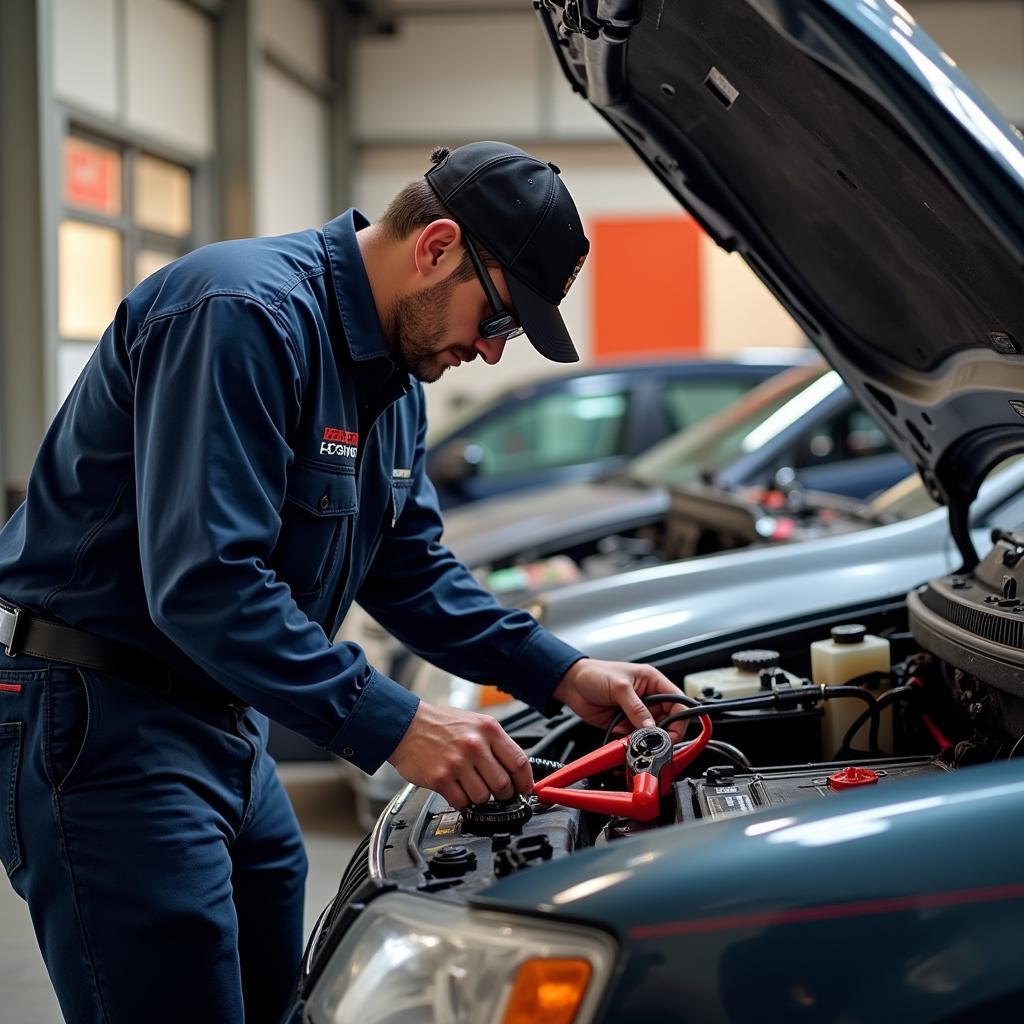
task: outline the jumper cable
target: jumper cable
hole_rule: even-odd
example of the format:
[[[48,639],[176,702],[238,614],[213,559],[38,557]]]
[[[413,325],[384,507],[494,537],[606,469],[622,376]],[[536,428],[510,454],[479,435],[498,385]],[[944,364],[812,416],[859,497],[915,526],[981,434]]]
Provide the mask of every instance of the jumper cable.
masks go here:
[[[697,738],[674,750],[670,734],[658,727],[641,728],[630,735],[610,742],[559,769],[536,784],[533,791],[540,801],[642,821],[653,821],[659,814],[661,797],[669,792],[672,782],[701,752],[711,738],[712,728],[710,717],[703,715],[699,718],[701,731]],[[564,788],[589,776],[615,768],[624,764],[629,792],[615,792]]]

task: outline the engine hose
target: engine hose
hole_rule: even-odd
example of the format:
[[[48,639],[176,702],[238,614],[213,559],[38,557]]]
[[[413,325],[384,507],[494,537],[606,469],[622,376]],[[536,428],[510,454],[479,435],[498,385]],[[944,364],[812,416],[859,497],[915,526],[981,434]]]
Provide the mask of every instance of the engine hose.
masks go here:
[[[836,754],[834,760],[841,760],[852,754],[850,746],[854,737],[868,719],[872,715],[872,726],[869,736],[869,753],[878,754],[878,726],[880,719],[880,712],[898,700],[915,692],[916,686],[908,684],[891,688],[875,700],[875,706],[863,712],[852,724],[844,736],[839,750]]]
[[[712,739],[707,744],[707,750],[716,752],[737,766],[747,771],[753,771],[753,767],[748,757],[738,748],[733,745],[723,741]]]

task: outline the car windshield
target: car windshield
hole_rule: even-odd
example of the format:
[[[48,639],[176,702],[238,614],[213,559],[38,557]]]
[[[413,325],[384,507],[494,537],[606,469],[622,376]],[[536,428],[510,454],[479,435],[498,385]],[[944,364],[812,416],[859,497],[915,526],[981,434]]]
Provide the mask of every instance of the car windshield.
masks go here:
[[[765,444],[842,385],[838,374],[820,365],[809,367],[799,367],[772,378],[718,414],[668,439],[631,464],[628,475],[650,485],[667,485],[694,481],[705,475],[712,476],[742,454],[753,451]]]

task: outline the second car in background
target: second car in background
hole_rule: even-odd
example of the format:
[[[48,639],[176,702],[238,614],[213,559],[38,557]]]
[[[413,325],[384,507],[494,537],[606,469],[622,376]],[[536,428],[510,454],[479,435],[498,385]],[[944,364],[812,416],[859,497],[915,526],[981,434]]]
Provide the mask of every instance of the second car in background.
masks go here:
[[[454,508],[477,500],[559,484],[592,480],[625,467],[626,462],[668,436],[704,420],[779,371],[811,357],[810,349],[751,349],[730,362],[690,358],[666,362],[631,363],[597,369],[590,368],[510,387],[481,402],[474,402],[428,438],[427,471],[436,488],[442,509]]]

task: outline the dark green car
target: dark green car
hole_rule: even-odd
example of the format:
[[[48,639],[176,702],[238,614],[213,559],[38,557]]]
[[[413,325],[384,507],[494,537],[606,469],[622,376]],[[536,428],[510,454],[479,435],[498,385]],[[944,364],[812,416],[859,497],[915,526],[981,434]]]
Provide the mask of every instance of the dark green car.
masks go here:
[[[391,803],[354,859],[312,936],[291,1019],[316,1024],[696,1022],[1020,1021],[1024,1016],[1024,530],[1015,522],[994,531],[992,551],[979,563],[967,529],[970,506],[989,471],[1024,448],[1024,143],[893,0],[539,0],[540,17],[564,73],[720,244],[741,254],[788,308],[948,511],[963,567],[896,600],[846,608],[821,578],[823,612],[748,630],[701,635],[647,655],[688,694],[667,711],[690,723],[681,743],[654,728],[621,740],[601,734],[567,712],[548,720],[527,711],[503,723],[535,760],[532,797],[455,811],[433,792],[408,787]]]

